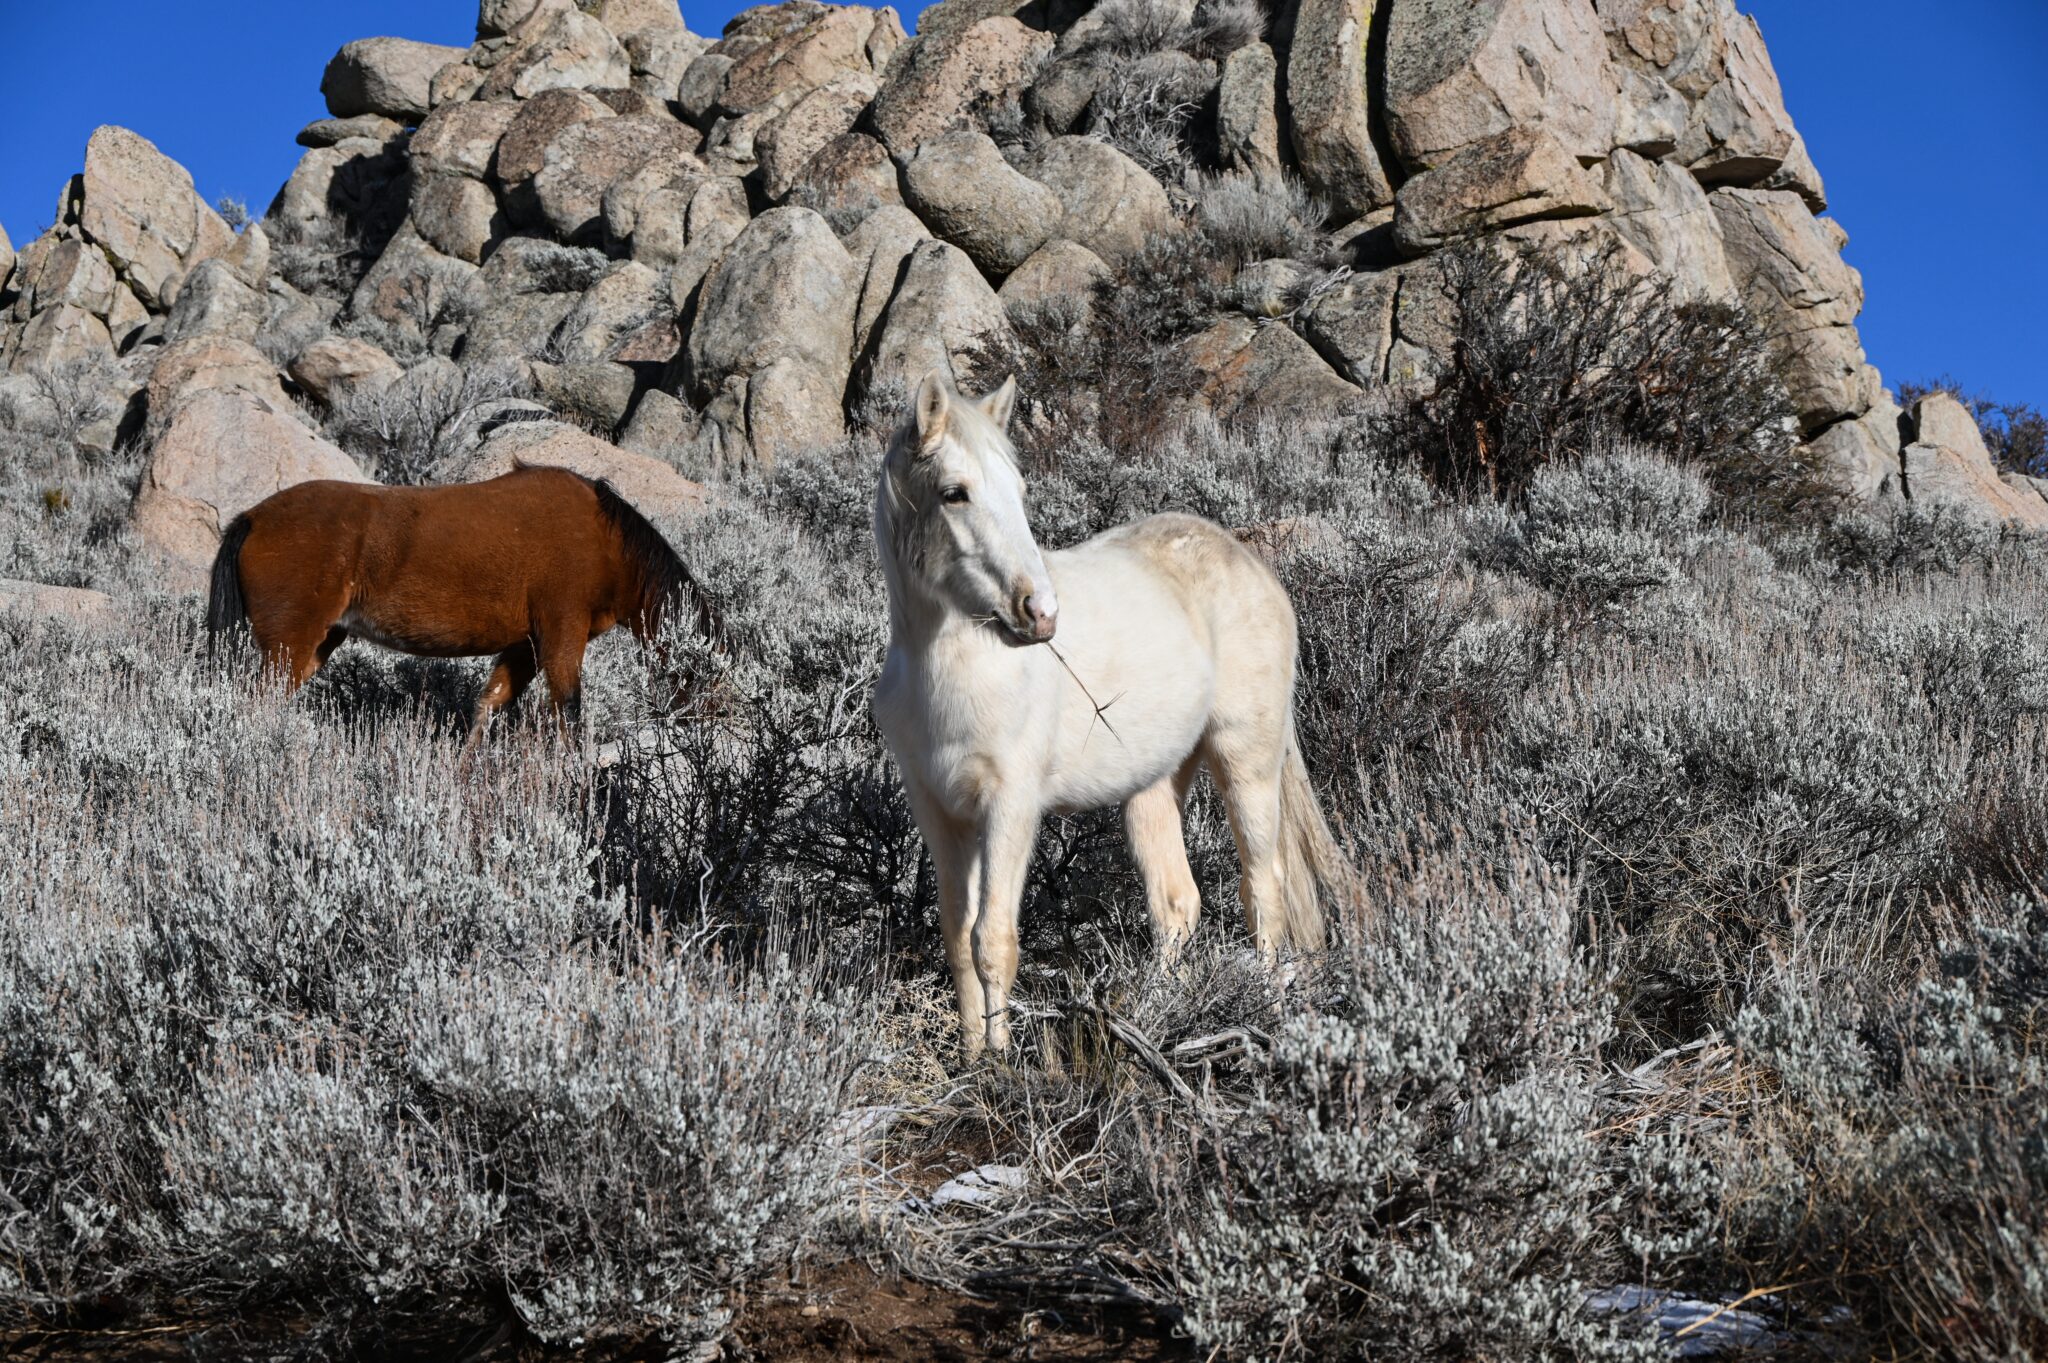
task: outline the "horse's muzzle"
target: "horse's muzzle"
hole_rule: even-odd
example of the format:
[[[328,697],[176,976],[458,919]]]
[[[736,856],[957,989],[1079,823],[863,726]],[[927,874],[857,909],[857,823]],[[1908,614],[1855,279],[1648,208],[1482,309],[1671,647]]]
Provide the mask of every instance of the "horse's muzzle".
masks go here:
[[[1056,601],[1049,591],[1042,593],[1020,593],[1013,605],[1013,617],[1009,628],[1019,642],[1025,644],[1037,644],[1050,642],[1056,633],[1058,610]]]

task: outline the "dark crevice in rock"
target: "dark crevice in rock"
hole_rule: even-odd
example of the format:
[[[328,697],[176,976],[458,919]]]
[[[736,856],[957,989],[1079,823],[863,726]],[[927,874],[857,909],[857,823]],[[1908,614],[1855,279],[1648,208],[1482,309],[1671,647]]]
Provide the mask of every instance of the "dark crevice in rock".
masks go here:
[[[1396,0],[1370,0],[1366,71],[1369,112],[1368,127],[1374,148],[1389,183],[1396,195],[1409,177],[1407,169],[1395,151],[1387,121],[1387,64],[1390,17]]]

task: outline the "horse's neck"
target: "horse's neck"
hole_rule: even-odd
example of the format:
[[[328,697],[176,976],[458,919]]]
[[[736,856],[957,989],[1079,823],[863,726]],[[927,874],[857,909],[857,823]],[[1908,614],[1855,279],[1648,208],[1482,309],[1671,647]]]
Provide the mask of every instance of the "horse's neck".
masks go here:
[[[976,622],[930,592],[917,587],[892,581],[890,594],[891,616],[891,647],[917,660],[955,660],[1000,652],[992,631],[984,624]]]

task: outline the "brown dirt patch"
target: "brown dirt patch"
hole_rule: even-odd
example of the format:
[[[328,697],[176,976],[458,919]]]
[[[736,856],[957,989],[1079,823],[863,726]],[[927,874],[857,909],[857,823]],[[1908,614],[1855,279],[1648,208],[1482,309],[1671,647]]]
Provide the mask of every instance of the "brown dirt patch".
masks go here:
[[[859,1263],[824,1269],[802,1284],[757,1290],[747,1304],[728,1355],[750,1363],[974,1363],[986,1360],[1027,1363],[1160,1363],[1193,1358],[1185,1343],[1142,1311],[1024,1298],[980,1299],[905,1280],[886,1280]],[[308,1323],[273,1320],[181,1324],[143,1329],[73,1330],[0,1334],[0,1358],[45,1363],[222,1363],[238,1359],[294,1356],[293,1337],[303,1338]],[[657,1341],[639,1347],[615,1345],[574,1353],[546,1348],[509,1330],[451,1323],[435,1338],[362,1339],[350,1357],[372,1363],[656,1363],[669,1355]]]
[[[842,1265],[821,1274],[812,1283],[758,1296],[741,1320],[737,1340],[753,1358],[778,1363],[824,1363],[825,1359],[883,1363],[966,1363],[983,1360],[1030,1360],[1034,1363],[1087,1363],[1130,1360],[1134,1363],[1192,1358],[1183,1341],[1173,1339],[1162,1324],[1135,1310],[1074,1305],[1069,1302],[974,1299],[913,1282],[883,1280],[862,1265]]]

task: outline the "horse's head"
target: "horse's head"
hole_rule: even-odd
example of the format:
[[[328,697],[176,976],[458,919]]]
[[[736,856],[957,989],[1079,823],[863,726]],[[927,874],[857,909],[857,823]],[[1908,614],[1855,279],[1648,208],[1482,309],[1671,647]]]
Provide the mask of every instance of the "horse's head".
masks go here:
[[[919,385],[913,417],[892,438],[878,491],[876,529],[881,556],[894,594],[916,593],[939,606],[994,625],[1013,643],[1024,645],[1051,641],[1057,623],[1057,603],[1047,568],[1026,520],[1022,478],[1005,431],[1017,393],[1014,378],[978,400],[956,394],[936,371]]]

